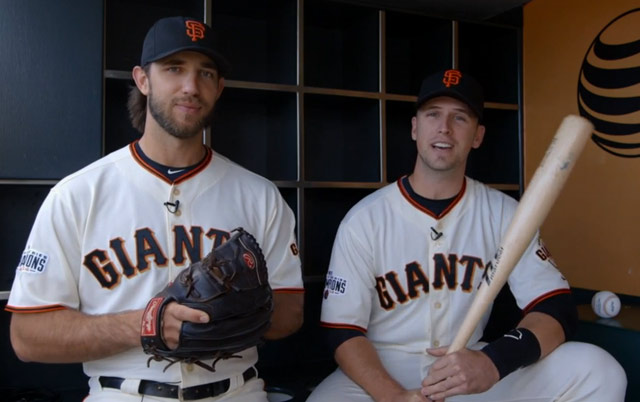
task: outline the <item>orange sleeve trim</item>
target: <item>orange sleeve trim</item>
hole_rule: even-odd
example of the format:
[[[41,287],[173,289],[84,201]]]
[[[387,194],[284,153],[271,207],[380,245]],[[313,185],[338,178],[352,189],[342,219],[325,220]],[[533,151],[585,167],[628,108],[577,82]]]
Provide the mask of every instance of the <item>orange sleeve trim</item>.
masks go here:
[[[330,323],[321,321],[319,325],[326,328],[339,329],[346,329],[355,330],[361,332],[365,334],[367,333],[367,329],[354,325],[346,324],[334,323]]]
[[[273,292],[276,293],[282,293],[297,294],[301,294],[305,292],[305,289],[303,288],[280,288],[276,289],[273,289]]]
[[[547,299],[554,296],[561,294],[571,294],[571,290],[569,289],[558,289],[553,291],[552,291],[542,295],[537,298],[527,305],[523,310],[523,314],[527,314],[534,306]]]
[[[5,307],[5,311],[16,313],[40,313],[49,312],[68,309],[66,306],[60,305],[38,306],[32,307],[19,307],[7,305]]]

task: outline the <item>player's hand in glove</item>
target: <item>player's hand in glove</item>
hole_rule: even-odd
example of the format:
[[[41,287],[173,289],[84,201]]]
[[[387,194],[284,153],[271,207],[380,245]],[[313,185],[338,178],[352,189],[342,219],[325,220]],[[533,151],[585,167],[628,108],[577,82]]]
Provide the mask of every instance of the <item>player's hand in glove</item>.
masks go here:
[[[217,360],[237,357],[236,353],[261,343],[264,333],[268,330],[273,309],[273,296],[268,281],[266,262],[258,243],[252,235],[242,229],[233,229],[231,238],[208,254],[205,258],[181,271],[172,283],[150,300],[143,314],[141,332],[141,341],[144,351],[152,357],[148,360],[168,360],[172,364],[176,362],[194,363],[214,372]],[[206,323],[183,320],[180,330],[180,335],[175,348],[171,348],[163,338],[163,317],[168,305],[175,301],[182,306],[171,306],[169,314],[178,320],[190,313],[183,309],[180,314],[178,307],[184,306],[202,311],[210,317]],[[215,359],[211,366],[201,360]],[[170,344],[175,344],[175,339],[171,339]]]
[[[178,346],[183,322],[187,321],[195,323],[206,323],[210,320],[208,314],[200,310],[195,309],[179,304],[176,302],[171,302],[166,305],[163,313],[162,322],[162,339],[169,349],[174,349]]]

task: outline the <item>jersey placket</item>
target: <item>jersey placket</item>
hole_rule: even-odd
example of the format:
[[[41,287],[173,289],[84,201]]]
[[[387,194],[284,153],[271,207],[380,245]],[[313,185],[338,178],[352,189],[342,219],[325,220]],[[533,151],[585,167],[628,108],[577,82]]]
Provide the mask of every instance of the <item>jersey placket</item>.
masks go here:
[[[166,208],[166,239],[174,239],[173,244],[167,244],[167,248],[172,250],[172,256],[176,253],[175,235],[174,230],[175,226],[181,222],[184,213],[185,203],[180,201],[181,189],[174,182],[169,188],[169,193],[168,200],[165,204]],[[179,269],[175,264],[174,259],[169,259],[169,279],[171,282],[183,267]]]
[[[447,316],[448,312],[449,289],[445,282],[439,290],[433,287],[436,282],[436,259],[433,257],[437,254],[444,256],[444,260],[447,261],[447,251],[448,243],[445,235],[435,237],[429,236],[428,240],[429,244],[429,276],[431,284],[429,295],[430,328],[431,328],[430,347],[440,347],[445,345],[449,338],[449,325]],[[435,228],[438,233],[443,233],[443,226],[442,221],[438,221]]]
[[[169,193],[168,202],[165,204],[166,208],[166,233],[167,239],[174,239],[173,243],[166,246],[174,251],[171,255],[176,255],[177,250],[175,250],[176,245],[175,238],[175,226],[183,223],[186,214],[185,207],[188,203],[184,202],[184,195],[179,185],[173,182],[169,189]],[[182,382],[186,379],[193,381],[195,364],[180,362],[180,374]],[[169,277],[171,282],[177,276],[179,272],[186,268],[186,266],[177,267],[174,259],[170,259],[169,264]],[[198,379],[196,383],[201,382]],[[184,383],[182,386],[185,387]]]

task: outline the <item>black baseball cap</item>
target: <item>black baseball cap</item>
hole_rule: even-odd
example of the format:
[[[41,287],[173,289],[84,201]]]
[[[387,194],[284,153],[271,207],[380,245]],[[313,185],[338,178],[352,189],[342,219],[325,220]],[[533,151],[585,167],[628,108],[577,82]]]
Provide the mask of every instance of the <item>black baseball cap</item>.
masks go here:
[[[456,69],[451,69],[438,72],[429,76],[423,80],[418,97],[415,109],[419,109],[427,100],[440,96],[449,96],[457,99],[467,104],[470,108],[477,116],[480,121],[483,119],[484,99],[482,86],[471,76]]]
[[[218,52],[214,33],[210,27],[197,19],[179,16],[175,16],[161,19],[155,22],[148,32],[144,40],[140,66],[144,66],[148,64],[180,51],[190,50],[202,53],[210,57],[216,65],[219,74],[222,78],[230,72],[230,65],[226,58]]]

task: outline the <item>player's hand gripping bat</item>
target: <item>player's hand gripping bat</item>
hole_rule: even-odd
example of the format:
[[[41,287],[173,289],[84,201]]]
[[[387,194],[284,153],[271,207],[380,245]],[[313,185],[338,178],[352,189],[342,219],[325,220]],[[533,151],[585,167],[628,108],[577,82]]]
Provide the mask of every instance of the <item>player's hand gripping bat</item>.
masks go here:
[[[492,261],[485,268],[485,275],[471,306],[457,334],[447,352],[452,353],[465,347],[486,310],[506,282],[508,277],[526,249],[546,217],[583,149],[593,129],[593,125],[586,119],[573,115],[569,115],[564,118],[542,160],[524,193],[518,206]]]

